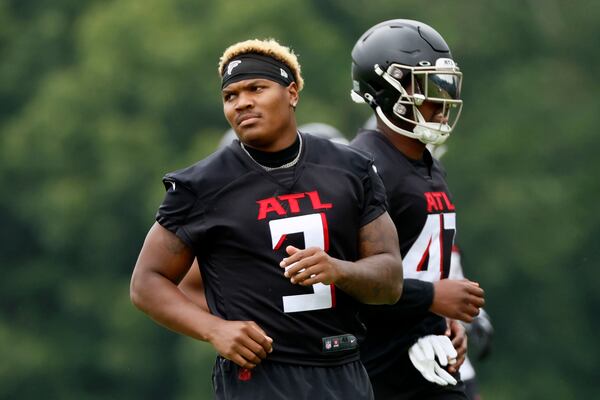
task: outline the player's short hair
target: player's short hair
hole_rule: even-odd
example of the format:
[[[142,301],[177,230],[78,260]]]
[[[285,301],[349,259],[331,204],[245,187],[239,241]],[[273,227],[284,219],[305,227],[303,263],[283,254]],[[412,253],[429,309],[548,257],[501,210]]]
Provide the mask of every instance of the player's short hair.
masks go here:
[[[282,45],[274,39],[256,39],[248,40],[236,43],[228,47],[224,52],[219,61],[218,70],[220,76],[223,77],[226,65],[234,58],[244,54],[257,54],[273,58],[289,67],[293,75],[299,92],[304,87],[304,81],[301,75],[301,68],[296,55],[290,48]]]

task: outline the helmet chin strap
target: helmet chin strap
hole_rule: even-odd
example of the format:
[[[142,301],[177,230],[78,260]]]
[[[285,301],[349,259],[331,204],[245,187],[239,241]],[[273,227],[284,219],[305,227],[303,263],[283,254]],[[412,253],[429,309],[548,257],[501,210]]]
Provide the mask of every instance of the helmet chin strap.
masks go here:
[[[420,140],[426,144],[438,145],[444,143],[447,139],[452,129],[449,125],[436,122],[427,122],[417,108],[414,107],[418,122],[418,124],[413,128],[413,132],[421,136]]]
[[[376,106],[375,110],[380,119],[384,122],[386,126],[396,133],[412,138],[416,139],[426,144],[438,145],[444,143],[448,137],[452,129],[446,124],[442,124],[433,122],[426,122],[422,115],[415,106],[414,108],[414,113],[418,120],[418,122],[413,129],[413,131],[409,131],[396,126],[382,111],[380,106]]]

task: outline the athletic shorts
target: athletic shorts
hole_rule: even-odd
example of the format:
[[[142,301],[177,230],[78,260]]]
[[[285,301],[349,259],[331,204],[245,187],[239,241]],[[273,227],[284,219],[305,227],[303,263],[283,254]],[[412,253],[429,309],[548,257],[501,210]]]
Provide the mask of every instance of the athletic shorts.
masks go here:
[[[325,367],[321,366],[305,366],[292,364],[263,361],[256,368],[249,370],[242,368],[231,361],[218,356],[213,371],[213,387],[216,400],[234,400],[241,399],[258,400],[262,399],[269,400],[330,400],[374,400],[373,392],[365,369],[360,361],[351,362],[338,366]]]
[[[407,355],[400,359],[391,367],[382,373],[371,378],[375,399],[380,400],[467,400],[463,382],[459,380],[458,374],[453,376],[460,381],[454,386],[449,385],[443,386],[427,381],[413,365]]]

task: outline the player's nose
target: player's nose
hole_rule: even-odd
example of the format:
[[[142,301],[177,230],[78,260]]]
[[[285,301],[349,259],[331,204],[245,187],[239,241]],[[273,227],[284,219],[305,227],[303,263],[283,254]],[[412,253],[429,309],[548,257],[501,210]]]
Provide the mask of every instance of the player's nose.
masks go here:
[[[253,107],[254,103],[251,96],[248,95],[242,92],[238,95],[236,104],[235,106],[236,110],[242,110],[247,109]]]

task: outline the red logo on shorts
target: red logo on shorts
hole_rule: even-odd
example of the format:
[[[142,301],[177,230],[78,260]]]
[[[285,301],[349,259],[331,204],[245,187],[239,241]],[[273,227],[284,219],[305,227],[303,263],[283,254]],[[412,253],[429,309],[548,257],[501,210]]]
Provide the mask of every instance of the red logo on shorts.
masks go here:
[[[238,380],[243,381],[249,381],[252,377],[252,371],[246,368],[241,368],[238,373]]]

